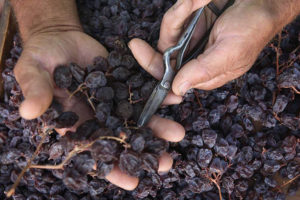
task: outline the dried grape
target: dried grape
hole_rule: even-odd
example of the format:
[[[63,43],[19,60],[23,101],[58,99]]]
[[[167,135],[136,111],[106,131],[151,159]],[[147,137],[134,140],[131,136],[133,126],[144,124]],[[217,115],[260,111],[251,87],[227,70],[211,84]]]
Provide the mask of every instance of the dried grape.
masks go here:
[[[67,87],[71,86],[72,80],[72,74],[70,68],[66,66],[62,65],[56,67],[53,73],[53,76],[55,84],[60,88],[69,88]]]
[[[143,39],[153,47],[157,46],[160,26],[163,15],[175,2],[170,0],[121,1],[113,0],[93,0],[89,1],[77,0],[78,10],[84,31],[105,46],[109,53],[107,58],[99,56],[86,66],[81,66],[75,63],[68,63],[57,67],[53,74],[54,82],[77,99],[91,107],[91,113],[95,118],[81,123],[75,132],[69,131],[64,135],[60,135],[54,131],[47,137],[33,163],[39,165],[56,165],[63,162],[74,149],[85,146],[86,148],[72,156],[60,169],[31,169],[26,172],[13,198],[20,199],[132,199],[219,199],[218,184],[223,199],[283,199],[296,192],[299,179],[291,180],[299,175],[299,157],[300,153],[299,140],[300,121],[299,116],[299,75],[300,69],[297,45],[299,47],[299,18],[283,29],[280,45],[278,36],[262,51],[253,67],[245,75],[214,90],[206,91],[197,89],[189,90],[184,96],[181,104],[161,107],[155,114],[178,122],[185,128],[186,136],[180,143],[170,143],[156,137],[149,128],[136,128],[136,122],[157,81],[141,68],[134,58],[126,44],[135,37]],[[22,51],[20,38],[15,36],[10,58],[5,61],[6,67],[2,73],[4,94],[0,107],[0,199],[6,199],[4,192],[11,186],[34,152],[41,139],[41,130],[50,129],[74,126],[78,118],[75,114],[64,110],[63,106],[54,101],[49,109],[39,118],[32,120],[21,119],[18,109],[24,98],[14,76],[13,69]],[[125,191],[103,180],[113,169],[118,167],[127,174],[139,177],[139,186],[132,191]],[[158,174],[158,158],[167,150],[173,159],[173,167],[169,172]],[[282,183],[275,181],[280,176],[293,181],[281,192],[276,189]],[[275,69],[278,60],[279,72]]]

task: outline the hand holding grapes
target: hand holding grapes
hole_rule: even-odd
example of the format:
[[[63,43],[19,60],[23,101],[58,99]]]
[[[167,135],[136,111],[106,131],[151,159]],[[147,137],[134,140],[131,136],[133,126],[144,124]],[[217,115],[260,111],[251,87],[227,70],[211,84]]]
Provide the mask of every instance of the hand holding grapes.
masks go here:
[[[20,113],[23,118],[28,119],[33,119],[39,116],[45,112],[51,103],[54,95],[60,102],[64,104],[65,110],[69,110],[71,107],[77,111],[84,109],[85,110],[90,110],[87,108],[82,108],[83,106],[76,101],[75,98],[69,99],[69,94],[55,86],[53,80],[53,72],[56,66],[71,62],[75,62],[85,66],[89,63],[91,63],[94,57],[99,55],[106,56],[107,53],[104,47],[95,40],[79,30],[72,30],[68,31],[62,31],[37,33],[26,40],[24,44],[24,49],[20,58],[14,70],[17,80],[21,87],[25,99],[20,108]],[[86,112],[82,112],[80,116],[83,118],[87,118]]]
[[[286,24],[296,16],[300,9],[296,1],[236,1],[234,5],[227,10],[219,17],[214,25],[205,51],[196,58],[185,64],[177,74],[172,85],[173,92],[177,95],[184,95],[188,89],[195,88],[209,90],[217,88],[238,77],[249,70],[261,50],[274,35]],[[164,17],[162,22],[157,52],[145,42],[139,39],[132,40],[129,45],[133,53],[143,68],[154,76],[160,78],[163,73],[162,54],[167,48],[176,44],[190,15],[197,9],[206,5],[209,1],[203,1],[191,0],[189,1],[179,0],[173,7],[168,10]],[[205,32],[211,25],[215,17],[207,8],[204,15],[200,19],[193,36],[191,42],[189,49],[193,49]],[[217,1],[219,7],[222,8],[227,1]]]
[[[28,18],[34,19],[31,17],[20,19],[28,9],[24,9],[17,1],[13,1],[13,5],[16,13],[23,42],[23,52],[14,69],[15,76],[22,90],[25,99],[19,109],[21,116],[26,119],[33,119],[42,115],[50,105],[54,97],[62,103],[65,111],[73,111],[79,115],[79,120],[71,130],[73,130],[84,121],[93,117],[91,108],[86,104],[74,97],[70,98],[70,94],[64,89],[59,89],[53,80],[53,75],[56,67],[73,62],[81,66],[86,66],[92,63],[93,59],[98,56],[107,57],[108,53],[102,45],[82,31],[76,15],[76,10],[72,1],[64,1],[64,3],[57,1],[40,2],[40,1],[31,0],[27,2],[26,6],[30,7],[35,3],[39,4],[46,9],[55,7],[59,10],[60,7],[66,6],[66,9],[74,8],[68,13],[73,13],[70,18],[55,18],[51,12],[49,18],[45,18],[38,23],[31,26],[31,22]],[[180,141],[184,136],[184,130],[182,126],[170,120],[161,118],[154,116],[150,121],[149,126],[157,137],[174,142]],[[106,176],[107,180],[125,189],[130,190],[134,189],[138,183],[138,178],[127,175],[115,166],[113,170]],[[159,164],[158,171],[163,172],[168,171],[172,166],[173,161],[169,154],[163,153],[159,159]],[[179,103],[182,98],[170,95],[172,97],[166,99],[165,103]],[[59,129],[58,132],[64,134],[68,129]]]

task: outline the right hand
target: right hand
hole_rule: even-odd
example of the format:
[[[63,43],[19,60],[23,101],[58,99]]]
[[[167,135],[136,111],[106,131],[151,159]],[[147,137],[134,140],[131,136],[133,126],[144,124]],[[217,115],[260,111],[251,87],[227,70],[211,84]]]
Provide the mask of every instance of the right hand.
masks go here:
[[[237,0],[234,5],[227,9],[217,20],[209,37],[209,41],[203,54],[198,55],[198,57],[190,61],[182,67],[176,75],[172,85],[172,89],[175,95],[184,95],[188,89],[195,88],[209,90],[219,87],[245,73],[253,64],[261,50],[274,35],[277,30],[271,14],[266,7],[265,4],[258,0],[250,1],[239,1]],[[167,11],[163,18],[158,45],[158,51],[156,51],[149,45],[145,42],[139,39],[133,39],[129,44],[131,50],[137,60],[143,68],[155,77],[161,78],[164,70],[162,55],[166,49],[176,44],[183,30],[185,24],[193,12],[197,9],[206,5],[210,0],[201,1],[195,0],[178,0],[176,4]],[[210,10],[206,10],[200,19],[190,43],[190,48],[192,49],[210,26],[214,18]]]

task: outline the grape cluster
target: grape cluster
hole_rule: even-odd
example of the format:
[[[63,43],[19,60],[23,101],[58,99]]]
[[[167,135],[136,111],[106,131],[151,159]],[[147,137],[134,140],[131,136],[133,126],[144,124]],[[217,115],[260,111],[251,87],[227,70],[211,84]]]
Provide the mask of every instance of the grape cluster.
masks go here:
[[[16,35],[10,58],[6,60],[6,67],[2,72],[4,92],[0,108],[0,199],[6,199],[4,191],[8,191],[41,142],[42,146],[32,163],[32,167],[23,176],[12,199],[49,199],[54,200],[73,199],[77,200],[104,199],[267,199],[287,199],[299,191],[300,183],[300,103],[300,83],[299,36],[300,18],[297,19],[282,31],[281,38],[277,37],[265,47],[251,70],[240,78],[212,91],[191,90],[185,96],[182,104],[160,108],[157,114],[181,123],[186,131],[186,137],[179,143],[169,143],[152,136],[151,130],[145,128],[137,129],[135,123],[156,82],[140,68],[125,45],[129,40],[136,37],[144,39],[155,47],[157,43],[161,19],[166,10],[175,2],[171,0],[137,0],[131,1],[105,0],[93,0],[89,1],[77,0],[80,17],[85,31],[105,45],[110,52],[108,58],[97,57],[90,66],[79,66],[75,63],[58,66],[52,76],[56,85],[87,104],[94,110],[94,118],[81,124],[75,132],[67,132],[63,137],[55,132],[42,137],[43,131],[73,126],[77,121],[79,116],[69,111],[63,112],[62,106],[54,100],[47,112],[37,119],[28,121],[21,118],[18,112],[18,107],[24,98],[13,74],[13,68],[22,51],[20,39]],[[126,191],[107,182],[104,178],[116,164],[126,173],[140,178],[139,186],[134,191]],[[173,168],[166,174],[157,174],[158,156],[167,149],[174,159]]]
[[[32,178],[33,183],[39,185],[33,185],[33,190],[45,194],[53,195],[66,189],[75,194],[82,194],[88,192],[95,197],[107,187],[107,183],[102,180],[113,169],[114,165],[118,165],[122,171],[130,175],[138,177],[148,174],[157,174],[159,156],[168,149],[169,144],[164,140],[154,137],[151,130],[147,128],[136,128],[135,122],[140,113],[144,101],[139,94],[149,95],[155,82],[149,76],[145,76],[136,68],[131,70],[133,63],[115,65],[115,58],[110,58],[115,54],[135,62],[131,55],[112,51],[107,59],[100,57],[95,58],[93,65],[88,66],[85,70],[76,64],[71,62],[68,66],[61,65],[56,67],[53,76],[56,86],[69,91],[70,95],[86,101],[94,110],[95,115],[93,119],[86,121],[79,126],[75,132],[68,131],[63,137],[54,133],[55,137],[47,135],[41,151],[35,159],[31,168],[24,176],[20,186],[27,185]],[[3,73],[6,104],[1,102],[1,122],[3,126],[0,160],[4,171],[1,184],[15,182],[18,174],[25,166],[27,161],[34,153],[34,147],[37,147],[41,139],[41,133],[44,129],[67,128],[71,127],[80,119],[76,113],[69,111],[64,112],[61,104],[54,100],[51,106],[42,116],[35,120],[28,121],[21,118],[18,113],[18,108],[23,98],[21,91],[12,72],[14,66],[21,52],[20,44],[16,35],[15,40],[16,45],[11,53],[15,55],[14,51],[19,50],[16,59],[11,58],[6,61],[7,67]],[[59,179],[57,183],[52,182],[48,184],[44,180],[44,176],[50,176],[52,181]],[[127,78],[119,77],[124,75],[119,69],[127,70]],[[90,177],[94,177],[92,184],[95,188],[91,188]],[[63,163],[62,167],[58,167],[55,163]],[[105,187],[101,190],[97,189],[99,185]],[[50,173],[45,172],[41,169],[49,169]],[[38,172],[41,178],[32,173]],[[27,173],[31,179],[27,181]],[[13,198],[21,198],[16,194]]]
[[[53,75],[55,84],[62,89],[66,88],[69,92],[78,97],[85,97],[87,103],[89,103],[95,112],[95,119],[89,120],[80,125],[75,133],[69,131],[61,140],[63,146],[73,150],[75,144],[80,144],[87,143],[92,141],[92,145],[88,149],[89,153],[80,154],[75,157],[79,164],[74,163],[74,167],[70,170],[65,170],[63,181],[66,187],[75,191],[86,191],[88,187],[86,175],[90,173],[100,178],[104,178],[113,168],[117,161],[121,170],[132,176],[140,176],[142,169],[154,174],[158,168],[158,157],[167,150],[168,146],[167,142],[158,138],[154,138],[150,129],[143,128],[139,129],[135,126],[135,122],[139,116],[140,112],[143,107],[143,98],[149,96],[153,88],[155,82],[147,76],[144,77],[142,73],[135,69],[131,69],[135,63],[121,61],[127,59],[134,62],[134,59],[124,51],[111,51],[107,59],[100,57],[96,57],[92,65],[83,70],[83,68],[74,63],[65,66],[63,65],[56,67]],[[67,112],[54,120],[61,126],[66,126],[76,118]],[[118,141],[110,140],[102,140],[109,137],[125,137],[125,141],[129,144],[130,148],[120,148]],[[55,146],[52,151],[57,151]],[[84,162],[89,164],[83,165]],[[93,166],[97,166],[95,170]],[[82,176],[86,177],[82,180]]]

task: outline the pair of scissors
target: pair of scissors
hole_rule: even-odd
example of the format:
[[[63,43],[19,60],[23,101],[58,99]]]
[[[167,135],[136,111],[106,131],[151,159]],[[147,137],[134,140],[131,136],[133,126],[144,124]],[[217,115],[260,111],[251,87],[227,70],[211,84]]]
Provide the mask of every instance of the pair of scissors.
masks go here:
[[[187,62],[194,57],[200,53],[205,47],[207,43],[209,37],[210,29],[205,35],[197,47],[196,51],[192,52],[191,55],[187,55],[187,59],[183,60],[186,51],[198,21],[204,10],[204,6],[195,11],[195,15],[192,19],[176,45],[167,49],[164,53],[163,57],[163,61],[165,69],[163,77],[161,81],[157,84],[146,103],[144,108],[138,120],[137,125],[140,127],[146,125],[150,119],[160,106],[170,90],[172,85],[172,83],[177,71],[181,68],[182,64]],[[212,11],[216,15],[218,16],[223,12],[218,10],[214,4],[210,3],[208,6]],[[174,69],[171,65],[171,55],[177,52],[176,63]]]

